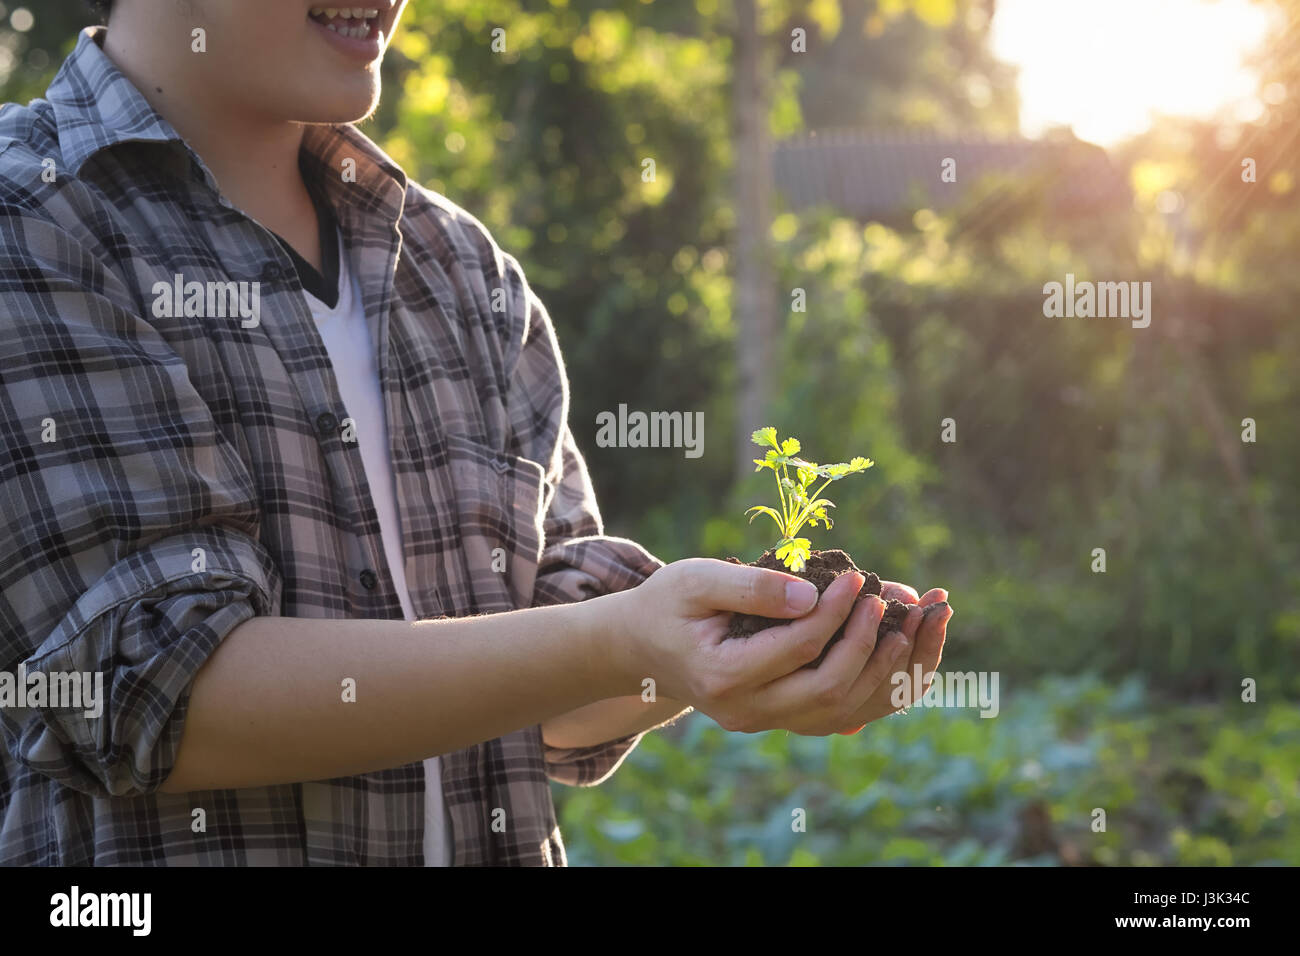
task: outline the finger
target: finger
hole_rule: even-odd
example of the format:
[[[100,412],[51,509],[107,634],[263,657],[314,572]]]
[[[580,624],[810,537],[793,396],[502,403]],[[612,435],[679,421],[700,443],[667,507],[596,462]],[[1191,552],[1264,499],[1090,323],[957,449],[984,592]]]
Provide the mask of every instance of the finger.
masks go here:
[[[816,606],[818,599],[816,586],[806,580],[787,573],[712,559],[699,559],[689,562],[690,574],[685,577],[685,598],[701,612],[707,614],[719,611],[737,612],[776,618],[793,618],[806,614]]]
[[[906,654],[896,648],[895,638],[902,640],[910,651],[915,649],[917,635],[924,613],[923,609],[915,605],[910,607],[899,630],[891,632],[882,640],[848,696],[852,701],[855,715],[866,721],[882,716],[885,711],[880,708],[880,701],[889,699],[888,688],[881,686],[884,679],[892,673],[890,669],[895,662],[910,675],[911,671],[910,653]]]
[[[945,589],[939,588],[935,588],[928,591],[916,602],[923,608],[937,603],[946,602],[948,597],[948,593]]]
[[[939,610],[926,613],[927,609],[912,607],[902,627],[912,644],[912,650],[906,665],[907,682],[901,687],[905,702],[901,707],[910,707],[924,694],[933,678],[943,640],[943,627],[936,628],[936,622],[946,620],[950,613]],[[901,708],[891,706],[891,711]]]
[[[818,669],[826,671],[829,678],[836,679],[846,689],[852,685],[876,649],[880,624],[886,607],[885,601],[875,596],[867,596],[852,608],[845,624],[845,631],[841,640],[830,650]],[[842,650],[842,645],[849,645]]]
[[[799,668],[776,679],[760,690],[756,704],[782,726],[814,723],[817,715],[828,707],[835,706],[845,697],[876,648],[876,633],[886,605],[877,596],[866,596],[850,613],[843,638],[832,647],[816,669]]]
[[[900,629],[904,633],[908,640],[914,644],[917,632],[924,614],[924,610],[918,604],[909,605],[908,610]]]
[[[890,581],[881,581],[881,598],[887,601],[893,599],[905,604],[916,604],[920,602],[916,591],[908,585]]]
[[[736,682],[746,685],[764,685],[790,674],[816,658],[853,608],[853,604],[866,579],[855,571],[838,576],[826,589],[812,612],[788,624],[776,625],[757,632],[745,639],[722,640],[717,650],[727,658]]]
[[[853,730],[839,732],[854,734],[873,721],[893,712],[893,693],[905,693],[906,668],[911,651],[911,642],[899,631],[891,631],[881,639],[859,680],[862,684],[862,690],[867,692],[865,703],[853,716]]]
[[[929,613],[925,614],[918,631],[915,649],[910,666],[912,672],[919,665],[926,682],[919,693],[923,694],[928,690],[941,659],[942,649],[946,639],[946,626],[954,611],[945,602]]]
[[[892,631],[885,635],[853,688],[853,696],[862,702],[863,706],[870,706],[873,698],[885,689],[885,683],[897,685],[897,679],[893,676],[906,667],[913,645],[903,631]],[[858,718],[870,722],[872,718],[858,710]]]
[[[917,631],[916,644],[903,676],[891,686],[880,686],[865,708],[857,714],[856,720],[870,722],[896,712],[903,706],[910,706],[910,700],[917,698],[927,690],[937,669],[946,635],[946,625],[952,614],[952,609],[945,602],[935,605],[929,605],[921,611],[921,624]],[[921,669],[924,686],[914,698],[909,684],[914,680],[918,664]],[[905,700],[909,702],[899,705],[896,700]],[[855,734],[861,727],[851,731]],[[899,692],[896,699],[894,691]]]
[[[869,660],[846,697],[852,702],[856,719],[862,721],[836,733],[847,735],[853,735],[861,731],[872,717],[863,716],[873,710],[872,701],[894,669],[906,663],[910,640],[901,631],[892,631],[879,641]],[[880,616],[876,616],[869,626],[878,629]]]

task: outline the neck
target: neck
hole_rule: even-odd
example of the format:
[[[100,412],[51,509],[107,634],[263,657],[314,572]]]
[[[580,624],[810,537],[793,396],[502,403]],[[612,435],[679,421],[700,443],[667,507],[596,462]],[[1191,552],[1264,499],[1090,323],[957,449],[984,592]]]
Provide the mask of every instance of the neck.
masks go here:
[[[195,62],[187,38],[165,36],[143,24],[119,23],[115,14],[113,28],[104,32],[103,52],[200,157],[216,179],[221,192],[234,206],[288,241],[311,263],[320,265],[315,212],[297,163],[304,129],[302,124],[270,117],[223,98],[221,89],[188,67]],[[137,10],[135,5],[120,11]]]

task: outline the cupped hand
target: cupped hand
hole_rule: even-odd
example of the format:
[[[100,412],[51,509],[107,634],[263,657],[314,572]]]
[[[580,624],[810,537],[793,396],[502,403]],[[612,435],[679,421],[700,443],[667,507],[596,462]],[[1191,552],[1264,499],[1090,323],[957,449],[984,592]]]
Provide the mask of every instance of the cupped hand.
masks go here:
[[[639,684],[645,676],[655,679],[658,694],[693,705],[726,729],[748,733],[778,728],[809,735],[826,735],[852,724],[882,690],[891,670],[904,662],[897,634],[877,645],[876,634],[885,603],[873,596],[853,605],[865,579],[858,573],[840,575],[817,600],[815,587],[793,574],[695,557],[663,566],[635,589],[610,596],[619,599],[621,612],[620,645],[625,647],[623,672]],[[742,638],[726,638],[733,611],[791,620]],[[846,633],[816,669],[803,669],[803,665],[816,659],[846,617]]]
[[[928,691],[941,658],[948,623],[953,613],[946,590],[939,588],[932,589],[921,596],[910,586],[894,582],[882,582],[882,599],[897,600],[910,606],[901,632],[891,632],[890,637],[902,640],[908,649],[904,666],[891,670],[889,680],[879,687],[840,734],[856,734],[868,723],[911,706]]]

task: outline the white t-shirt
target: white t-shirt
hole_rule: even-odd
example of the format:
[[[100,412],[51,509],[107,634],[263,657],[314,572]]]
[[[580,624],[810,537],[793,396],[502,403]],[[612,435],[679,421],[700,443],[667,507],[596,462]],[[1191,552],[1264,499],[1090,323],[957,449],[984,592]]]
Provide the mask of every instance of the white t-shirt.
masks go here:
[[[347,416],[353,419],[365,471],[380,525],[386,560],[407,621],[415,620],[405,580],[401,528],[396,505],[394,476],[389,458],[389,442],[378,365],[360,290],[349,266],[347,251],[339,235],[339,291],[337,305],[332,309],[308,291],[304,293],[335,372]],[[426,866],[451,866],[450,822],[443,802],[439,761],[436,757],[424,761],[426,783],[424,849]]]

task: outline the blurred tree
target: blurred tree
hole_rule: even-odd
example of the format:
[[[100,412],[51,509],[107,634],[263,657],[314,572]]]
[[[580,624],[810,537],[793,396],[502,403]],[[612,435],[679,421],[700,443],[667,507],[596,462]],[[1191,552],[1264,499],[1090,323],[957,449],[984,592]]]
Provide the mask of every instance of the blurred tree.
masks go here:
[[[76,35],[80,29],[98,21],[81,0],[43,0],[39,2],[15,3],[11,0],[0,0],[0,103],[15,102],[25,103],[34,97],[43,95],[54,72],[75,43]]]
[[[758,0],[734,0],[735,14],[734,37],[735,58],[733,100],[736,145],[734,174],[736,221],[734,248],[735,277],[734,312],[739,388],[737,399],[737,423],[732,437],[737,481],[752,473],[753,448],[749,434],[767,423],[772,387],[773,356],[777,343],[776,290],[771,282],[770,223],[773,186],[768,113],[771,57],[764,57],[767,45],[760,29]]]

